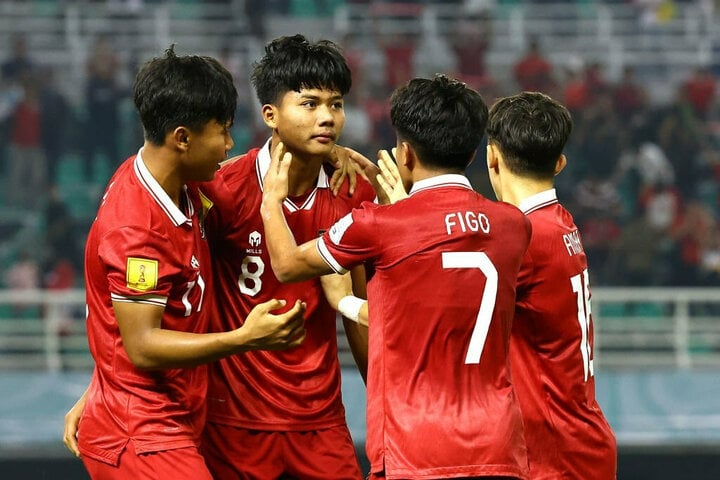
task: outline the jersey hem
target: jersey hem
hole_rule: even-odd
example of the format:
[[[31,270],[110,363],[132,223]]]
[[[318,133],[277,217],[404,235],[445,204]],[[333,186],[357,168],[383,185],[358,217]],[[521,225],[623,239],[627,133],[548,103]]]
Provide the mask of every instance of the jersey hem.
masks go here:
[[[523,480],[529,479],[528,473],[519,469],[501,465],[491,466],[479,466],[475,465],[465,466],[455,466],[421,469],[388,469],[386,464],[385,473],[386,480],[398,480],[410,478],[421,480],[428,480],[442,478],[474,477],[481,476],[501,476],[514,477]]]
[[[275,423],[271,422],[255,422],[243,421],[233,418],[218,416],[208,416],[206,422],[250,430],[269,431],[307,431],[327,429],[346,425],[345,417],[339,417],[330,419],[320,422],[295,422],[291,423],[279,422]]]

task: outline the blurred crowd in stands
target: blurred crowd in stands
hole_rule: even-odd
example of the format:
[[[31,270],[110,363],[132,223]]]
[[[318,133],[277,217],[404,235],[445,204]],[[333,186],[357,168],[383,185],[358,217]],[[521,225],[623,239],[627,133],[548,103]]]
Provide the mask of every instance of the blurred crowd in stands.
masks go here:
[[[395,142],[389,122],[388,97],[392,89],[415,75],[444,70],[478,89],[489,104],[499,96],[523,90],[541,91],[563,101],[573,113],[575,128],[566,152],[570,166],[557,180],[558,196],[574,215],[587,250],[594,286],[641,286],[720,285],[720,111],[717,90],[719,72],[711,65],[701,65],[672,87],[675,94],[672,101],[654,102],[635,68],[628,64],[619,78],[607,78],[603,64],[585,61],[580,51],[575,60],[558,66],[550,61],[541,36],[529,39],[526,50],[513,60],[509,76],[497,77],[484,61],[492,43],[491,10],[482,7],[473,14],[459,16],[452,32],[430,47],[423,38],[404,32],[350,32],[333,39],[343,47],[353,72],[353,91],[345,98],[346,126],[340,142],[374,157],[378,148],[390,148]],[[119,48],[108,35],[93,39],[86,64],[81,105],[73,104],[58,86],[52,69],[35,61],[25,36],[15,36],[2,59],[0,86],[0,174],[5,180],[0,199],[3,211],[25,211],[39,216],[44,239],[17,250],[12,263],[0,265],[0,286],[9,287],[65,288],[82,285],[82,254],[85,236],[108,176],[120,162],[142,144],[142,131],[135,118],[123,121],[124,106],[130,105],[130,81],[138,65],[120,60]],[[230,44],[215,54],[234,73],[240,95],[234,130],[235,155],[262,144],[269,133],[258,117],[259,109],[248,80],[248,59],[240,58]],[[59,167],[71,157],[78,159],[73,181],[92,195],[91,208],[78,215],[60,181]],[[263,13],[292,14],[290,2],[240,2],[255,19],[252,34],[264,42]],[[468,173],[476,189],[494,199],[485,170],[484,151],[480,151]],[[416,15],[420,2],[405,2],[396,15]],[[320,14],[329,14],[330,2],[306,2]],[[16,232],[0,227],[0,247]],[[135,1],[137,9],[153,0]]]

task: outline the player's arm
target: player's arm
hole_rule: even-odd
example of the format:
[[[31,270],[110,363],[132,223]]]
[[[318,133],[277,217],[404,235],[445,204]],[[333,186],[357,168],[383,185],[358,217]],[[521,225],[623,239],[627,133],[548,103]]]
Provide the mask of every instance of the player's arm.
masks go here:
[[[353,269],[351,275],[345,275],[331,274],[320,277],[321,285],[330,306],[342,315],[344,328],[354,360],[364,381],[366,381],[367,371],[368,345],[368,312],[367,301],[354,295],[354,290],[362,297],[366,296],[365,291],[365,276],[363,267]],[[339,305],[343,305],[342,311]]]
[[[280,141],[272,153],[270,166],[263,183],[263,197],[261,207],[261,213],[265,230],[265,237],[273,271],[277,279],[282,282],[293,282],[313,278],[333,272],[332,268],[326,263],[316,248],[317,240],[314,239],[298,246],[291,231],[288,226],[282,210],[282,205],[288,193],[288,171],[291,161],[291,154],[284,151],[284,144]]]
[[[341,311],[345,332],[355,362],[363,380],[366,384],[367,379],[368,357],[369,332],[368,327],[368,310],[365,268],[362,266],[357,266],[351,270],[352,289],[353,297],[358,298],[362,301],[356,320],[345,316],[346,315],[352,315],[353,311],[344,313]]]
[[[161,327],[164,307],[133,302],[113,301],[113,306],[124,346],[130,359],[136,368],[144,370],[191,367],[207,363],[233,354],[257,349],[274,350],[290,348],[298,345],[304,340],[305,332],[303,316],[305,305],[298,301],[288,312],[276,315],[269,312],[284,306],[285,302],[281,300],[271,300],[257,306],[251,311],[242,327],[228,332],[199,334],[165,329]]]
[[[63,440],[66,447],[77,457],[81,456],[78,445],[77,439],[78,427],[85,405],[89,388],[89,386],[68,412],[66,413],[65,418]]]

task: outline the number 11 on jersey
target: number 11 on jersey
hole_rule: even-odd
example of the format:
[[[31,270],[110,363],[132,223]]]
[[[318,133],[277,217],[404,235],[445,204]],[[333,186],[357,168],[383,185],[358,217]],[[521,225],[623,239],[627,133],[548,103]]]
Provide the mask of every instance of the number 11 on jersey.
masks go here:
[[[590,294],[588,276],[588,272],[586,268],[581,274],[575,275],[570,279],[573,291],[576,295],[577,301],[577,316],[581,331],[580,351],[583,359],[584,375],[584,381],[587,381],[588,376],[594,376],[593,367],[593,361],[592,348],[590,344],[591,311]]]

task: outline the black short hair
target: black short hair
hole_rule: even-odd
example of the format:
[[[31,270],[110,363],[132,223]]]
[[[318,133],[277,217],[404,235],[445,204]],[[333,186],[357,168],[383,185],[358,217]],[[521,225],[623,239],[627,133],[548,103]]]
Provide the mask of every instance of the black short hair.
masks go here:
[[[194,55],[177,56],[172,45],[162,57],[153,59],[142,65],[135,79],[134,86],[134,102],[139,114],[145,133],[146,140],[157,145],[163,144],[166,134],[181,125],[196,131],[201,130],[210,120],[215,120],[222,124],[233,121],[237,103],[237,94],[231,74],[214,58]]]
[[[436,75],[433,79],[417,78],[396,89],[391,96],[391,121],[399,138],[410,143],[425,166],[462,171],[469,165],[483,138],[488,116],[488,108],[480,94],[463,83],[443,75]]]
[[[494,103],[490,110],[490,116],[487,129],[488,141],[497,146],[500,150],[510,171],[518,174],[540,179],[553,178],[556,162],[562,153],[573,127],[571,115],[567,108],[547,95],[537,92],[523,92],[512,96],[501,98]]]
[[[260,61],[254,63],[251,78],[258,99],[262,105],[276,103],[288,91],[299,91],[304,88],[316,88],[337,91],[343,96],[348,93],[351,87],[351,73],[345,58],[336,44],[328,40],[320,40],[314,43],[309,42],[304,36],[298,35],[280,37],[265,45],[265,54]]]

